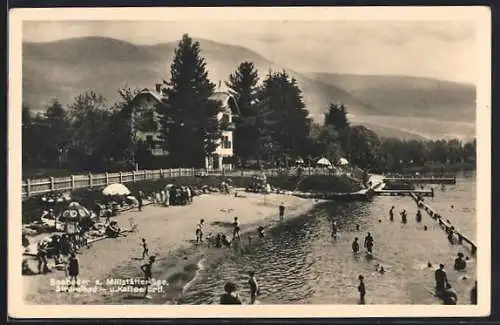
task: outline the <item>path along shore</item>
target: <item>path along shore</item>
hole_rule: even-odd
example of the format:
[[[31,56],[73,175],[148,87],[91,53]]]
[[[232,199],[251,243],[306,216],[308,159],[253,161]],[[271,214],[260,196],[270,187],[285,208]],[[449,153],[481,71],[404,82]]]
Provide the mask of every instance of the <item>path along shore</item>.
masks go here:
[[[110,238],[93,243],[90,248],[81,248],[81,254],[77,255],[80,265],[80,279],[90,281],[89,287],[97,280],[105,283],[107,279],[123,279],[141,277],[140,267],[145,261],[141,260],[142,249],[140,245],[141,238],[146,238],[150,254],[157,256],[157,261],[153,267],[153,278],[161,272],[161,280],[169,281],[169,286],[164,294],[155,295],[152,300],[144,301],[138,293],[130,295],[106,291],[97,293],[76,293],[56,292],[56,287],[50,281],[65,279],[65,271],[56,271],[43,275],[23,276],[24,297],[27,304],[98,304],[171,303],[182,291],[183,286],[195,276],[198,262],[203,258],[210,259],[210,251],[216,250],[196,246],[193,242],[195,238],[195,228],[200,219],[205,219],[205,234],[223,232],[227,235],[231,235],[233,218],[237,216],[241,225],[241,233],[254,233],[256,238],[256,230],[259,225],[266,227],[278,220],[278,207],[282,201],[286,205],[285,220],[303,214],[312,209],[317,201],[288,195],[271,194],[267,195],[241,192],[239,196],[219,194],[212,194],[195,197],[192,205],[164,207],[151,205],[147,206],[140,213],[136,209],[125,212],[114,218],[121,224],[128,225],[130,217],[138,227],[136,231],[115,239]],[[30,262],[30,267],[35,271],[36,263]],[[207,260],[207,265],[215,262]],[[53,265],[50,259],[49,266]]]

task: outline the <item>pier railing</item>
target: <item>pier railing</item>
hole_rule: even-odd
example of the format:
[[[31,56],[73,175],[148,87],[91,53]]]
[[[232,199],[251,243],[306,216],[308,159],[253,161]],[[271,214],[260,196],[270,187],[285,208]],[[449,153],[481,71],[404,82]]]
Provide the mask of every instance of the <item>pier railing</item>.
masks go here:
[[[137,171],[126,171],[111,173],[73,175],[66,177],[50,177],[34,179],[26,179],[22,181],[22,195],[23,199],[33,196],[58,191],[70,191],[81,188],[102,187],[115,183],[130,183],[151,180],[156,180],[164,178],[213,176],[234,177],[250,177],[258,173],[264,173],[268,176],[277,176],[282,175],[297,176],[297,171],[293,169],[278,168],[274,169],[258,170],[212,170],[189,168],[179,168],[177,169],[141,170]],[[336,175],[342,172],[326,168],[302,168],[300,172],[303,175]]]

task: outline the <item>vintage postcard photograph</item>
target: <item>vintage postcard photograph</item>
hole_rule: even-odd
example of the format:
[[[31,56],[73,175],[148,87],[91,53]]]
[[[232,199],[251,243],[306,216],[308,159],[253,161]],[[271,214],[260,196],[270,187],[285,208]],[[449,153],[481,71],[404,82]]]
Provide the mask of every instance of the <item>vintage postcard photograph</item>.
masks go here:
[[[168,318],[233,317],[428,317],[486,316],[490,314],[491,190],[490,142],[491,78],[491,19],[488,7],[376,7],[170,8],[15,9],[10,12],[9,67],[9,191],[8,299],[10,317]]]

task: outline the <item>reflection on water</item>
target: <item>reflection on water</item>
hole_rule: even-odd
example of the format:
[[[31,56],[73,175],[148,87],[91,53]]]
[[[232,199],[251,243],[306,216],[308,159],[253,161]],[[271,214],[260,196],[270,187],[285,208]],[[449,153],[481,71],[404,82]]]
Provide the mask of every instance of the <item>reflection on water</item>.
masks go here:
[[[431,293],[434,283],[434,265],[445,263],[449,279],[458,295],[460,304],[469,304],[469,291],[475,280],[475,260],[471,258],[466,273],[453,271],[453,261],[458,251],[470,256],[469,248],[449,245],[444,233],[425,212],[421,225],[415,221],[416,205],[409,197],[377,197],[371,202],[330,202],[319,205],[307,215],[288,221],[271,230],[264,241],[256,242],[251,252],[231,258],[213,269],[203,270],[196,282],[178,302],[186,304],[217,304],[225,282],[230,280],[237,283],[242,298],[248,301],[247,270],[255,270],[261,289],[259,300],[263,303],[290,304],[358,304],[357,279],[359,274],[364,274],[367,292],[366,299],[368,304],[440,304]],[[436,197],[426,199],[437,211],[448,218],[466,235],[475,240],[475,177],[470,177],[457,180],[457,185],[447,186],[444,193],[436,186]],[[368,231],[372,233],[374,240],[374,259],[367,259],[364,250],[357,257],[350,251],[353,238],[358,236],[361,246]],[[330,237],[332,220],[337,221],[340,233],[336,241]],[[408,211],[408,223],[404,226],[400,221],[399,212],[404,209]],[[388,211],[393,204],[396,208],[395,221],[389,222]],[[374,270],[377,263],[383,265],[387,273],[381,275]],[[360,230],[356,232],[356,224],[360,224]],[[424,225],[428,225],[428,231],[424,231]],[[432,268],[427,267],[428,262],[433,264]]]

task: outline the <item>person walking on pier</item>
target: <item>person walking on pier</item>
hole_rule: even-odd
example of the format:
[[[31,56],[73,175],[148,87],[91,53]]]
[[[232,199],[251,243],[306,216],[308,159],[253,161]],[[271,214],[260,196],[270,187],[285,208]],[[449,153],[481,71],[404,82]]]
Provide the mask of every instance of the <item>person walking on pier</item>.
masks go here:
[[[366,237],[365,236],[364,246],[367,250],[367,251],[371,256],[372,252],[373,246],[373,241],[374,243],[373,237],[372,237],[370,232],[369,231]]]
[[[352,249],[353,253],[357,254],[359,251],[359,246],[358,237],[355,237],[353,242],[352,245]]]
[[[393,205],[389,211],[390,221],[394,221],[394,208],[395,208]]]
[[[359,305],[360,304],[365,305],[365,298],[366,290],[364,282],[364,277],[361,275],[360,274],[358,278],[360,282],[358,286],[358,291],[360,295]]]
[[[417,223],[420,223],[422,220],[422,214],[420,209],[417,211],[416,218]]]

